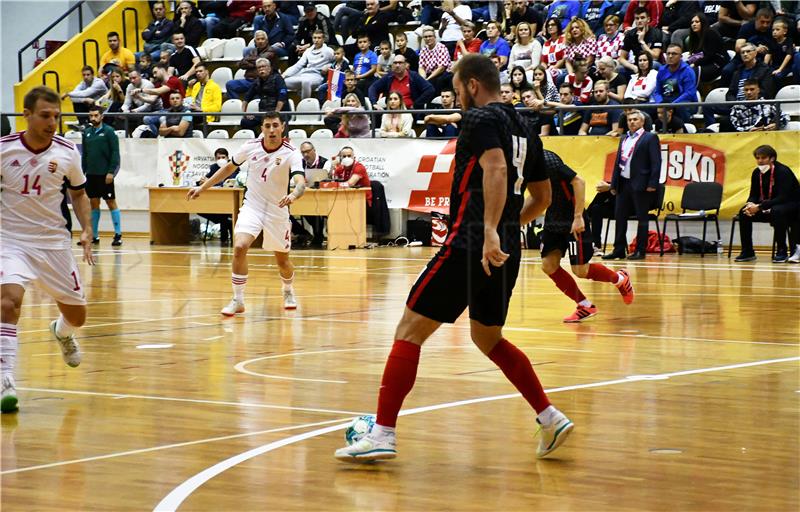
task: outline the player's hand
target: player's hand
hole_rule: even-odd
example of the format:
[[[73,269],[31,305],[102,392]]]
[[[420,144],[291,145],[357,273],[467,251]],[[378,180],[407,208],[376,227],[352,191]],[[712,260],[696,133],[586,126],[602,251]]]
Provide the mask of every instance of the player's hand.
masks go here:
[[[201,194],[201,187],[192,187],[187,193],[187,201],[195,199]]]
[[[279,207],[285,207],[291,204],[295,201],[295,198],[293,194],[287,194],[282,198],[278,204]]]
[[[582,214],[581,216],[575,217],[572,224],[570,232],[574,235],[582,234],[585,230],[585,225],[584,220]]]
[[[83,261],[89,264],[90,266],[95,264],[95,260],[92,251],[91,242],[92,244],[92,234],[84,229],[81,233],[80,240],[81,246],[83,253]]]
[[[113,173],[107,173],[105,177],[105,183],[108,185],[112,184],[114,179],[114,177]]]
[[[499,236],[496,230],[486,230],[484,234],[483,256],[481,262],[487,276],[491,276],[491,272],[490,265],[496,267],[501,267],[509,256],[506,252],[505,254],[500,247],[500,243]]]

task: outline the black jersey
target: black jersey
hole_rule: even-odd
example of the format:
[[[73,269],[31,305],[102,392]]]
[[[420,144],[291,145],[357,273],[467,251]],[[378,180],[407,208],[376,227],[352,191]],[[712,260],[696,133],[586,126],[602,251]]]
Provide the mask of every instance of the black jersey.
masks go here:
[[[523,203],[523,195],[528,182],[547,180],[542,160],[542,144],[539,136],[531,131],[528,124],[519,114],[513,106],[500,103],[492,103],[483,107],[471,109],[463,114],[461,128],[456,147],[455,160],[456,164],[450,196],[450,219],[449,234],[445,245],[474,252],[481,252],[483,247],[484,212],[483,173],[478,160],[486,150],[501,148],[505,154],[507,170],[507,198],[498,226],[498,230],[502,250],[508,253],[520,251],[520,214]]]
[[[570,233],[574,217],[575,205],[574,191],[571,182],[577,175],[574,170],[567,166],[557,154],[545,149],[543,153],[544,166],[547,176],[551,180],[552,194],[552,201],[546,212],[545,217],[544,230],[556,233]]]

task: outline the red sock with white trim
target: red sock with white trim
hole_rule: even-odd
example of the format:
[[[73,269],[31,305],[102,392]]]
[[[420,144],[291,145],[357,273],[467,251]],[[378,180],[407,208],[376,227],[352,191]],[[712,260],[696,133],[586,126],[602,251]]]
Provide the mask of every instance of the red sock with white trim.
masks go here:
[[[487,356],[502,370],[504,374],[534,409],[539,414],[551,405],[543,388],[527,356],[514,345],[505,339],[501,339]]]
[[[414,386],[420,355],[420,346],[404,340],[395,340],[391,351],[386,363],[382,379],[379,395],[376,423],[384,427],[394,428],[403,402],[405,398]]]

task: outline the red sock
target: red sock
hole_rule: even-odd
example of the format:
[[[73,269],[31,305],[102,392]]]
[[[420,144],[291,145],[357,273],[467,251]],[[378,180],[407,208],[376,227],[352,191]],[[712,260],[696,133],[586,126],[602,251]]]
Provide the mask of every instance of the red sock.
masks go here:
[[[559,267],[555,272],[549,275],[559,289],[567,296],[575,302],[578,303],[586,299],[577,284],[574,278],[567,272],[563,268]]]
[[[533,369],[529,359],[522,351],[505,339],[501,339],[487,356],[502,370],[505,375],[535,410],[537,414],[551,405]]]
[[[420,346],[404,340],[395,340],[384,370],[378,401],[377,418],[376,423],[382,426],[395,427],[399,411],[405,398],[414,386],[420,354]]]
[[[587,278],[594,281],[605,282],[616,284],[619,279],[618,273],[601,264],[595,263],[589,264],[589,269],[587,274]]]

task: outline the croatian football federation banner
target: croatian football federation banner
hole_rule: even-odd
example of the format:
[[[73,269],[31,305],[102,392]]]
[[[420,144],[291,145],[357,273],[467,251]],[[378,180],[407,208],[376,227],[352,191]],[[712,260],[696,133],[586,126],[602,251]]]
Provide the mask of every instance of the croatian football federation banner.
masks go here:
[[[685,185],[693,181],[713,181],[723,184],[722,218],[734,216],[744,203],[749,191],[751,171],[756,167],[752,152],[760,144],[770,144],[778,153],[778,159],[800,175],[800,153],[798,149],[798,132],[771,132],[755,134],[701,134],[661,136],[662,164],[659,181],[666,185],[665,212],[680,212],[680,199]],[[455,140],[447,141],[415,139],[311,139],[319,155],[329,159],[345,146],[351,146],[360,162],[365,165],[371,179],[379,180],[385,187],[389,208],[401,208],[419,211],[449,213],[449,196],[454,166]],[[116,183],[117,198],[122,209],[147,210],[147,186],[192,186],[207,173],[216,149],[224,146],[232,155],[244,141],[228,139],[121,139],[120,144],[122,163]],[[601,180],[609,180],[619,140],[611,137],[577,136],[573,137],[549,137],[544,139],[545,147],[558,153],[587,183],[587,205],[594,196],[595,185]],[[297,146],[306,139],[295,139],[290,142]]]

